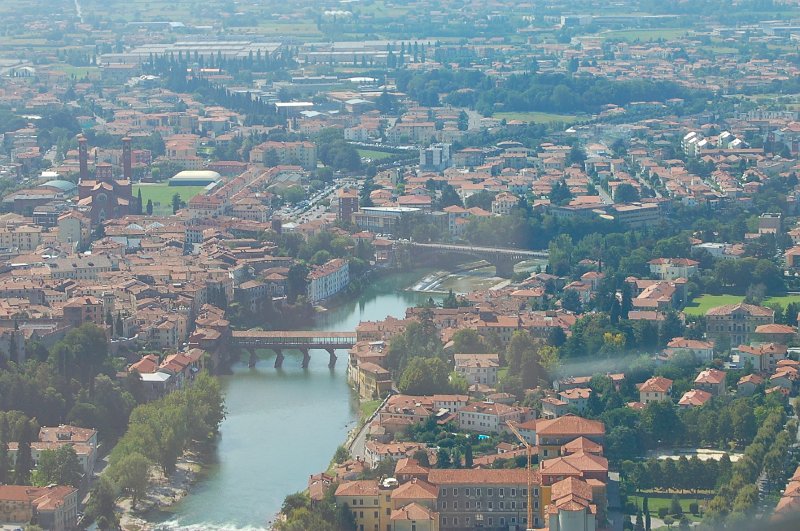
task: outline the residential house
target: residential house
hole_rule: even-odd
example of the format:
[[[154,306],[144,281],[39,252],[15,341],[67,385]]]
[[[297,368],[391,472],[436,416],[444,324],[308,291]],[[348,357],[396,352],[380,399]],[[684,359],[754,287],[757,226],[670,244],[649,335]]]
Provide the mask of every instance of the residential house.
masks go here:
[[[711,393],[697,389],[693,389],[684,393],[678,403],[678,407],[686,409],[694,407],[698,407],[704,405],[709,401],[710,401],[713,395]]]
[[[551,486],[551,500],[546,509],[547,531],[595,531],[597,527],[597,507],[593,500],[593,488],[588,483],[577,478],[570,477],[555,483]]]
[[[489,402],[477,402],[466,405],[458,410],[458,425],[461,430],[483,433],[500,433],[507,430],[506,422],[510,421],[517,423],[526,421],[531,413],[531,409],[521,407]]]
[[[667,355],[686,354],[691,354],[699,362],[708,363],[712,361],[714,353],[714,345],[713,341],[697,340],[680,337],[676,337],[669,341],[667,345]]]
[[[667,401],[671,399],[670,395],[672,388],[673,381],[667,378],[657,376],[651,378],[644,382],[637,385],[640,395],[640,402],[644,404],[659,401]]]
[[[497,381],[497,373],[499,366],[499,354],[454,354],[455,366],[455,371],[463,376],[469,385],[484,384],[492,387],[496,385]]]
[[[720,396],[724,394],[726,390],[726,373],[723,371],[715,369],[707,369],[700,372],[694,381],[694,388],[706,391],[715,396]]]
[[[662,280],[674,280],[680,278],[688,279],[697,274],[698,270],[699,262],[686,258],[658,258],[648,262],[650,269],[650,274]]]
[[[754,371],[761,373],[768,373],[774,371],[777,367],[779,362],[787,358],[788,349],[785,345],[773,343],[768,343],[755,346],[740,345],[731,352],[739,357],[739,365],[743,368],[749,363],[752,367]]]
[[[737,383],[737,396],[752,396],[759,387],[764,384],[764,378],[757,374],[750,374],[742,377]]]
[[[78,514],[78,490],[68,486],[52,486],[42,487],[11,485],[0,486],[0,525],[8,524],[20,529],[27,526],[31,521],[35,521],[37,525],[49,531],[69,531],[77,528]]]

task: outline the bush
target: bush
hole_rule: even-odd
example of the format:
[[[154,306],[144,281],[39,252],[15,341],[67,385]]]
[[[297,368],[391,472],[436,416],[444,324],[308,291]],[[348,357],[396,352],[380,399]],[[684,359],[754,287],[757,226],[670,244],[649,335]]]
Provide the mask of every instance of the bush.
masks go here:
[[[659,508],[658,509],[658,517],[663,520],[668,514],[669,510],[665,507],[661,507]]]
[[[683,513],[682,507],[677,497],[678,496],[673,496],[671,500],[670,507],[670,514],[676,515],[676,516],[680,517]]]
[[[693,515],[698,515],[699,513],[699,506],[697,502],[691,502],[689,505],[689,512]]]

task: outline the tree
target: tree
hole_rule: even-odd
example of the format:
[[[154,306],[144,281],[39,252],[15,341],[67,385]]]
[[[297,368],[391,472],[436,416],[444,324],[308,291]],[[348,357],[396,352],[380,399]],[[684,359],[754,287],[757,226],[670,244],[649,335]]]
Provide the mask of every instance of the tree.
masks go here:
[[[171,203],[172,205],[173,214],[177,213],[182,207],[184,204],[179,193],[176,192],[172,197]]]
[[[473,454],[472,447],[471,443],[466,445],[464,456],[464,467],[468,469],[473,468]]]
[[[340,445],[337,449],[334,455],[333,459],[335,463],[340,464],[350,458],[350,454],[348,450],[344,446]]]
[[[142,193],[141,189],[139,189],[137,195],[136,211],[140,216],[143,212],[142,213],[143,202]]]
[[[442,468],[451,468],[451,460],[449,451],[446,448],[440,447],[437,452],[437,460],[436,467],[441,469]]]
[[[55,450],[43,450],[39,455],[37,466],[32,478],[34,484],[40,486],[45,486],[50,484],[69,485],[77,488],[80,484],[83,473],[83,469],[76,453],[73,447],[68,445],[64,445]]]
[[[480,353],[485,353],[489,351],[488,347],[476,330],[467,328],[463,328],[454,333],[452,338],[453,344],[452,348],[454,353],[467,353],[471,354]]]
[[[132,508],[135,508],[138,501],[146,494],[147,490],[151,463],[148,459],[138,452],[135,452],[122,457],[119,461],[115,462],[114,466],[110,471],[114,480],[122,491],[131,497]]]
[[[670,514],[680,517],[683,513],[682,508],[677,496],[672,496],[670,503]]]
[[[632,185],[628,183],[623,183],[618,185],[614,191],[614,201],[621,203],[629,203],[637,201],[640,199],[639,193],[637,189]]]
[[[643,499],[643,511],[645,518],[645,531],[651,531],[651,516],[649,510],[649,503],[648,498],[646,495]]]
[[[440,358],[432,358],[428,359],[418,357],[412,358],[403,372],[399,382],[398,387],[402,393],[413,395],[426,395],[447,392],[449,389],[449,371],[446,364]]]
[[[8,483],[9,477],[9,460],[7,442],[8,444],[8,439],[7,428],[4,421],[0,423],[0,485]]]
[[[19,424],[18,444],[18,448],[14,471],[14,484],[19,485],[30,485],[31,471],[33,467],[33,463],[31,447],[32,436],[30,422],[26,419],[22,419]]]
[[[152,215],[153,213],[153,204],[152,199],[148,199],[146,206],[146,211],[147,215]]]

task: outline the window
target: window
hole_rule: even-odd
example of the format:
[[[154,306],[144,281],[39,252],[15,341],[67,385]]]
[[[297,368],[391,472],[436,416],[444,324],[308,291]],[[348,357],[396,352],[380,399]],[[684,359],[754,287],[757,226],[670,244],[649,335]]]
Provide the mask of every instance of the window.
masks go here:
[[[379,502],[377,498],[374,498],[373,500],[373,504],[377,506]]]
[[[493,517],[488,517],[488,525],[489,527],[493,526]]]
[[[470,524],[470,517],[466,517],[465,520],[465,524],[468,525]]]
[[[386,508],[386,515],[389,516],[391,515],[391,510],[390,508]]]
[[[498,491],[498,495],[501,497],[505,496],[504,495],[504,488],[499,488]]]
[[[516,524],[516,517],[511,517],[511,524]]]
[[[500,525],[503,526],[504,526],[506,522],[505,523],[505,519],[506,518],[502,517],[500,519]]]
[[[475,495],[477,496],[481,496],[481,490],[480,488],[476,488],[475,491]]]
[[[448,489],[444,488],[442,490],[442,496],[447,496],[447,490]]]
[[[533,490],[534,496],[538,497],[539,495],[539,490],[538,488],[534,488]]]
[[[525,489],[522,489],[522,494],[520,495],[524,496],[527,496],[528,492],[527,493],[527,488],[523,488]]]
[[[453,509],[458,509],[458,503],[459,502],[455,501],[453,503]]]
[[[492,496],[493,494],[493,489],[491,488],[489,488],[488,491],[487,490],[489,496]]]
[[[458,496],[458,490],[457,488],[453,488],[453,496]]]
[[[518,494],[516,494],[516,490],[517,489],[513,488],[512,487],[510,495],[513,497],[514,497]]]
[[[379,511],[374,511],[374,518],[379,518]]]
[[[513,501],[511,503],[511,509],[514,510],[516,509],[516,503],[517,502]]]
[[[481,501],[477,501],[476,504],[476,508],[479,509],[481,508]]]
[[[458,525],[458,517],[453,517],[453,525]]]
[[[465,508],[468,509],[470,508],[470,503],[471,502],[467,501],[465,503]]]
[[[494,502],[490,501],[486,503],[488,503],[488,509],[493,509],[493,503]]]
[[[441,507],[442,509],[446,509],[447,507],[447,501],[442,501],[441,503]]]
[[[363,511],[359,511],[359,518],[364,518],[364,513]]]
[[[470,490],[469,488],[465,488],[464,495],[466,496],[470,496]]]
[[[445,526],[447,525],[447,517],[443,517],[441,518],[442,522],[442,525]]]
[[[523,501],[522,503],[522,507],[523,509],[527,509],[527,501]]]
[[[503,501],[500,501],[499,504],[499,508],[500,510],[504,510],[505,506]]]

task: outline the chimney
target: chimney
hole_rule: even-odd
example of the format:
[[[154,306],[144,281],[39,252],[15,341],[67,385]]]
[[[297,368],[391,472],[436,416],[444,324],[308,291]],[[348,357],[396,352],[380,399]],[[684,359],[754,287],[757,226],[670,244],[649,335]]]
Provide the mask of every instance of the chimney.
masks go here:
[[[130,181],[132,180],[132,163],[131,140],[128,136],[122,139],[123,149],[122,159],[123,167],[123,179]]]
[[[78,135],[79,152],[80,178],[81,181],[89,179],[88,168],[88,144],[87,140],[85,136],[81,134]]]

